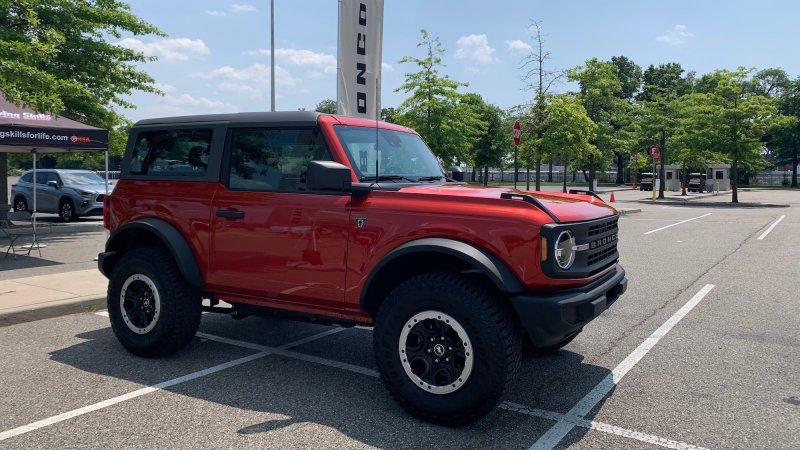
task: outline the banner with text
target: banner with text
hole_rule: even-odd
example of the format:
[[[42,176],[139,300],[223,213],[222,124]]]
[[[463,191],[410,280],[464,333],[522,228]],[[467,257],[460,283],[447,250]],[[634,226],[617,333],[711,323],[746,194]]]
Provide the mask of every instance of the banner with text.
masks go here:
[[[380,115],[380,84],[382,57],[382,41],[384,0],[340,0],[339,5],[337,110],[339,114],[355,117],[378,119]]]

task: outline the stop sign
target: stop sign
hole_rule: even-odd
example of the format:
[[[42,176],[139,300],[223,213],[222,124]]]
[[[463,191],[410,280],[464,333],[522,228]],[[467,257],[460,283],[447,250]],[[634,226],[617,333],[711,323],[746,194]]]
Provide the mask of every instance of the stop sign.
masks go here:
[[[658,161],[660,158],[660,148],[657,146],[653,146],[649,147],[648,152],[655,161]]]
[[[521,134],[521,128],[519,120],[515,120],[513,127],[513,136],[514,144],[518,146],[520,144]]]

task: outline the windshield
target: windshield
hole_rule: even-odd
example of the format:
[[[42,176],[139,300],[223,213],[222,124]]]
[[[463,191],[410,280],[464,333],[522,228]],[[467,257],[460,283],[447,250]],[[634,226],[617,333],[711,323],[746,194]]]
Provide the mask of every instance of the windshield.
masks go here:
[[[391,130],[352,126],[337,125],[334,129],[361,181],[380,180],[395,180],[399,182],[408,181],[434,181],[444,179],[443,171],[434,155],[418,135],[411,133]]]
[[[95,172],[66,173],[61,172],[60,175],[61,175],[64,185],[101,185],[105,183],[105,180]]]

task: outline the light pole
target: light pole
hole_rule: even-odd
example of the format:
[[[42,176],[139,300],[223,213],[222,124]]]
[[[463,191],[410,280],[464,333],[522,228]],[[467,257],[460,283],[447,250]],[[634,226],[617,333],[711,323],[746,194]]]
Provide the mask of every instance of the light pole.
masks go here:
[[[275,104],[275,58],[274,35],[274,0],[271,0],[271,111],[275,112],[276,109]]]

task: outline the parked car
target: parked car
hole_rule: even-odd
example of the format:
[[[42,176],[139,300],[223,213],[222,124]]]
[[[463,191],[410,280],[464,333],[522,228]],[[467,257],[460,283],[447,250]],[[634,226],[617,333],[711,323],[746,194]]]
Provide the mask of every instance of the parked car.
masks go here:
[[[475,421],[493,409],[520,366],[523,344],[532,352],[552,352],[564,347],[626,291],[627,277],[618,262],[618,211],[590,193],[527,192],[506,187],[484,187],[450,180],[420,136],[411,129],[383,122],[307,112],[276,112],[209,115],[141,120],[131,130],[116,190],[106,201],[105,224],[110,233],[104,252],[98,255],[98,267],[109,280],[107,304],[112,328],[121,344],[132,353],[147,357],[165,356],[186,346],[198,330],[202,310],[242,318],[248,315],[287,318],[341,326],[373,325],[376,366],[393,397],[412,414],[430,422],[453,426]],[[233,307],[217,306],[221,299]]]
[[[654,172],[649,172],[639,174],[639,187],[640,191],[648,190],[648,191],[653,189]]]
[[[72,221],[81,216],[102,216],[104,199],[106,191],[105,180],[95,172],[86,170],[50,169],[36,169],[36,212],[57,213],[63,221]],[[33,171],[27,171],[21,177],[17,183],[12,186],[11,194],[15,211],[33,211]],[[113,189],[113,185],[108,185],[109,193]]]
[[[688,191],[691,192],[695,191],[700,193],[704,192],[706,184],[706,177],[707,177],[705,173],[690,173],[688,177]]]

